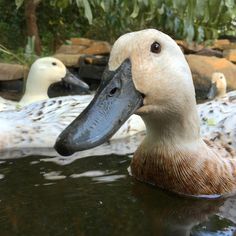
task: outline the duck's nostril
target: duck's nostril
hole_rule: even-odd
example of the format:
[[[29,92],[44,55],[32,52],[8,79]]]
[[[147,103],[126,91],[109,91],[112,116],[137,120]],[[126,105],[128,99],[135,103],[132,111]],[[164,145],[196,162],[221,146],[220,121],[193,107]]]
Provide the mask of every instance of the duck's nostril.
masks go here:
[[[114,87],[116,88],[114,88],[110,91],[109,96],[113,96],[116,92],[118,88]]]

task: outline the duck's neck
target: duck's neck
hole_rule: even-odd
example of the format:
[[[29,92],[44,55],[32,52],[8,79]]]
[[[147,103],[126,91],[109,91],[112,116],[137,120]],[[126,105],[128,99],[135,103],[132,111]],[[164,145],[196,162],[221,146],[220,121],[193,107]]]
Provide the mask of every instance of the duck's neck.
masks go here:
[[[186,102],[180,102],[179,104],[175,101],[172,102],[178,104],[173,106],[169,100],[169,108],[167,104],[165,104],[165,111],[161,107],[155,114],[151,115],[145,115],[141,118],[143,118],[147,128],[147,140],[150,140],[156,146],[160,147],[164,145],[165,147],[169,146],[178,145],[181,143],[185,144],[188,143],[193,143],[196,141],[198,142],[200,138],[200,126],[199,117],[197,112],[196,103],[195,99],[186,99]]]
[[[222,87],[218,89],[218,92],[216,98],[222,98],[227,96],[226,89],[224,86],[222,89]]]
[[[27,80],[25,92],[23,96],[19,102],[20,105],[23,106],[27,105],[34,102],[46,99],[48,99],[48,95],[47,92],[50,85],[51,84],[46,83],[47,80],[38,74],[31,75],[30,72]],[[33,79],[30,77],[34,76],[34,78]]]
[[[227,174],[233,171],[232,166],[236,167],[236,163],[221,157],[214,151],[200,138],[199,129],[199,121],[196,107],[192,103],[193,107],[186,108],[180,113],[169,110],[169,114],[160,114],[154,118],[147,117],[143,116],[147,129],[147,135],[145,139],[134,155],[131,165],[132,174],[138,179],[142,181],[151,183],[160,187],[165,188],[178,193],[192,195],[198,195],[221,194],[232,191],[235,188],[236,174],[231,180]],[[221,168],[222,164],[224,168]]]

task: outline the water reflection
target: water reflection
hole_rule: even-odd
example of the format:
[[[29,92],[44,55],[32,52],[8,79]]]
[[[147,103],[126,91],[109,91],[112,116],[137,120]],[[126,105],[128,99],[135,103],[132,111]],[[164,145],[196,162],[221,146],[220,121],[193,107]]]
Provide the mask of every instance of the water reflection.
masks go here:
[[[220,199],[198,199],[180,196],[170,193],[152,190],[149,188],[145,188],[139,184],[135,185],[134,194],[138,198],[143,202],[142,206],[152,223],[152,228],[153,230],[152,235],[173,235],[177,236],[192,235],[198,235],[199,232],[202,235],[211,235],[206,230],[205,224],[211,225],[211,216],[218,217],[217,225],[220,221],[220,217],[216,215],[219,213],[219,209],[224,207],[225,201],[228,201],[228,199],[218,198]],[[228,221],[229,225],[229,229],[224,228],[225,232],[232,234],[232,230],[236,230],[236,228],[233,222]],[[213,232],[216,233],[219,229],[215,227]],[[200,227],[200,223],[203,225]]]
[[[232,235],[236,227],[235,222],[236,217],[234,206],[235,198],[211,200],[196,199],[181,197],[139,182],[128,175],[127,168],[130,162],[130,157],[126,156],[108,155],[79,159],[68,165],[59,165],[53,162],[40,161],[38,157],[25,158],[13,161],[7,161],[0,164],[0,172],[4,177],[0,182],[0,223],[1,235],[103,235],[159,235],[164,236],[205,235]]]

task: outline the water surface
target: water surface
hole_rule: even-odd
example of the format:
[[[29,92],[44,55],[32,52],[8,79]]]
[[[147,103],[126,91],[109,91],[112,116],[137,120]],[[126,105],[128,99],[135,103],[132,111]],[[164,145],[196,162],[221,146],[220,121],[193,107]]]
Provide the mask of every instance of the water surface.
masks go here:
[[[116,155],[105,155],[103,156],[92,156],[76,160],[71,163],[64,165],[49,161],[47,157],[29,157],[1,162],[0,167],[0,235],[34,236],[61,235],[165,235],[175,236],[196,235],[236,235],[236,200],[232,199],[195,199],[187,197],[181,197],[137,181],[128,174],[127,170],[131,157],[127,155],[120,156]]]

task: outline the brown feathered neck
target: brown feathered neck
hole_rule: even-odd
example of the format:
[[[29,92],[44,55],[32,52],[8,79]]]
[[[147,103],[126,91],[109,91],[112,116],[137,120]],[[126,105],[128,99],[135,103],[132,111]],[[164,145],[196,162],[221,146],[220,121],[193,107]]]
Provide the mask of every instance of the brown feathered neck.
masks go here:
[[[200,139],[194,143],[186,145],[157,146],[152,143],[146,138],[142,144],[135,153],[131,165],[131,171],[134,176],[141,181],[146,182],[177,193],[188,195],[210,195],[231,193],[236,190],[236,162],[226,150],[210,142],[205,142]],[[217,153],[224,155],[223,157]]]

